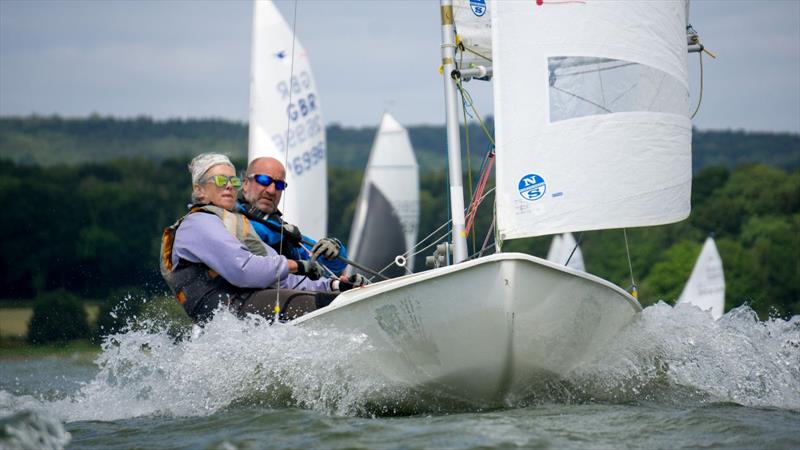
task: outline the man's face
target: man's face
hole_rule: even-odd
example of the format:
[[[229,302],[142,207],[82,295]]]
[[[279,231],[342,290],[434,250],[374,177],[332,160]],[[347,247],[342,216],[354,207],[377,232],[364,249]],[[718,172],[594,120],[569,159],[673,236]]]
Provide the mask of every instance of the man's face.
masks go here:
[[[253,175],[261,174],[270,176],[273,180],[285,180],[285,170],[282,164],[278,161],[272,158],[263,158],[255,161],[251,166],[243,185],[243,195],[246,201],[257,208],[261,211],[268,214],[275,212],[281,199],[282,191],[277,190],[274,182],[268,186],[264,186],[251,179]]]

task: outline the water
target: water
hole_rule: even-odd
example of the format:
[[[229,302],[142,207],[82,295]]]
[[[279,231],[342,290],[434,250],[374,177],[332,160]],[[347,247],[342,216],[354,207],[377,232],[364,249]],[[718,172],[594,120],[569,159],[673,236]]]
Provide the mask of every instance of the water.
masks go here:
[[[629,326],[598,360],[575,371],[568,379],[543,383],[525,402],[494,410],[473,410],[446,404],[421,406],[412,392],[394,391],[394,401],[378,406],[367,401],[375,392],[386,392],[387,383],[377,375],[356,369],[352,358],[371,349],[362,336],[311,332],[291,326],[266,327],[222,314],[199,335],[180,342],[156,329],[126,333],[109,340],[95,361],[77,358],[48,358],[29,360],[3,360],[0,364],[0,448],[200,448],[223,449],[276,448],[573,448],[681,448],[714,447],[737,448],[800,448],[800,317],[759,321],[747,306],[732,311],[717,322],[693,307],[660,304],[646,308],[638,321]]]

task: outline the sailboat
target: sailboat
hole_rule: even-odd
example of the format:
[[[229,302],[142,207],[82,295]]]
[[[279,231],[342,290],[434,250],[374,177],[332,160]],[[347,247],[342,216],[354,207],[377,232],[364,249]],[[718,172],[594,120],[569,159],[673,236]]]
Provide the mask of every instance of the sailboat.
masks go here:
[[[398,255],[410,254],[415,244],[419,219],[419,170],[407,130],[388,113],[384,113],[370,153],[364,176],[348,243],[350,257],[367,267],[381,268],[391,265],[383,274],[389,278],[403,275],[413,269],[413,255],[402,261],[403,267],[393,263]]]
[[[586,230],[656,225],[683,220],[690,212],[691,154],[691,125],[689,117],[685,2],[600,1],[560,2],[546,0],[534,2],[491,2],[486,7],[491,9],[492,62],[496,140],[496,249],[501,250],[503,240]],[[452,229],[452,265],[387,280],[341,294],[330,306],[293,320],[294,325],[316,330],[336,330],[364,337],[365,352],[353,356],[353,363],[383,377],[386,393],[398,389],[424,393],[413,398],[442,397],[481,407],[513,405],[530,395],[532,385],[563,376],[600,356],[611,340],[642,311],[639,302],[623,289],[602,278],[526,254],[501,252],[474,259],[467,258],[456,88],[456,47],[452,0],[441,0],[443,81],[445,92]]]
[[[705,311],[709,311],[712,317],[716,320],[724,314],[725,294],[725,282],[722,261],[714,241],[713,237],[709,236],[705,241],[690,276],[676,304],[692,304]]]
[[[326,236],[327,218],[327,162],[325,130],[317,88],[306,51],[273,3],[268,0],[256,0],[254,4],[251,58],[249,136],[248,161],[265,156],[273,157],[286,164],[288,189],[283,195],[280,208],[289,221],[296,225],[307,235],[317,239]]]
[[[554,236],[548,251],[546,259],[552,262],[565,265],[579,271],[585,271],[584,262],[582,252],[579,246],[571,233],[562,233],[564,234]]]

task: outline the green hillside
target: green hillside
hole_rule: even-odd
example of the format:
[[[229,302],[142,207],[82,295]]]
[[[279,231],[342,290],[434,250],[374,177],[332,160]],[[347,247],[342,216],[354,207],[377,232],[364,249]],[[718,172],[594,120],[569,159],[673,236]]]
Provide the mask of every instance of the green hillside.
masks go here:
[[[124,157],[140,157],[156,161],[172,158],[180,158],[208,151],[218,151],[243,160],[246,156],[248,132],[246,124],[230,121],[203,119],[155,121],[149,118],[123,119],[95,116],[87,118],[32,117],[0,117],[0,156],[19,164],[49,166],[61,164],[71,165],[107,161]],[[800,169],[800,134],[757,133],[738,131],[695,131],[693,136],[694,172],[711,165],[733,168],[746,163],[761,163],[790,170]],[[327,127],[329,165],[340,168],[360,169],[365,166],[376,131],[376,127],[348,128],[334,124]],[[436,170],[445,167],[446,141],[444,126],[418,125],[407,127],[422,171]],[[488,146],[488,141],[476,123],[470,126],[470,146],[473,154],[482,154]],[[486,125],[492,130],[493,122],[489,119]],[[466,148],[462,132],[462,148]]]
[[[163,293],[165,288],[156,268],[161,231],[184,213],[190,190],[186,166],[189,155],[216,149],[238,157],[237,167],[243,166],[247,133],[243,124],[209,120],[175,121],[38,118],[0,119],[0,201],[9,206],[0,225],[4,248],[0,255],[0,278],[6,299],[25,299],[62,288],[86,298],[104,301],[129,290]],[[695,132],[695,171],[691,218],[678,224],[627,230],[634,276],[645,305],[659,300],[672,301],[679,295],[707,234],[715,233],[725,268],[728,309],[748,301],[763,318],[768,314],[789,315],[800,314],[800,137],[796,135],[713,131]],[[347,240],[367,154],[376,130],[372,128],[344,128],[335,125],[328,127],[329,153],[329,234]],[[420,237],[425,236],[448,219],[443,127],[420,125],[409,129],[422,168]],[[626,288],[631,282],[621,229],[584,233],[580,237],[588,271]],[[504,249],[545,256],[550,238],[536,238],[505,242]],[[470,238],[471,251],[479,250],[491,220],[491,200],[480,209],[474,237]],[[476,128],[471,131],[474,167],[487,145]]]

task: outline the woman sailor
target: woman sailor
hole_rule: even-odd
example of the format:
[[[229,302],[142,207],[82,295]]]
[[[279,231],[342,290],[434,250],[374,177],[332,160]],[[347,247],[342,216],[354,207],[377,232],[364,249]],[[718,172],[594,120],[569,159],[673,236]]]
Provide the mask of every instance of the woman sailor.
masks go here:
[[[189,316],[198,323],[208,320],[220,305],[229,306],[236,314],[255,313],[272,319],[277,311],[280,319],[287,320],[328,305],[338,292],[339,280],[321,277],[322,269],[315,261],[292,260],[278,254],[260,240],[246,217],[236,210],[236,195],[242,183],[228,157],[220,154],[208,153],[196,156],[189,165],[192,178],[192,205],[190,212],[164,231],[162,239],[160,267],[162,276]]]

